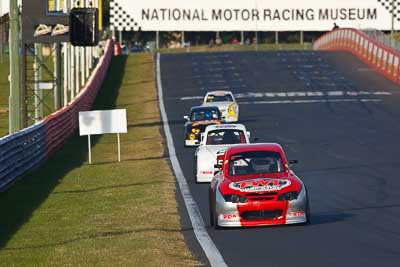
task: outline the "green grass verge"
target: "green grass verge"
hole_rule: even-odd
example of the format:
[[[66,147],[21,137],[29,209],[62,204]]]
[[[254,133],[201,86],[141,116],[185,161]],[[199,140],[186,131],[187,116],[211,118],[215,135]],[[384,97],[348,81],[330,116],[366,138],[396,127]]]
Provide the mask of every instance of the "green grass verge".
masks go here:
[[[240,45],[224,44],[224,45],[209,47],[205,45],[201,46],[193,46],[189,48],[165,49],[160,49],[160,52],[165,53],[171,53],[194,52],[215,52],[238,51],[255,51],[256,49],[255,45]],[[300,44],[258,44],[258,51],[263,51],[292,50],[311,50],[311,43],[306,43],[302,45]]]
[[[164,148],[160,130],[160,122],[156,93],[153,56],[146,54],[140,54],[130,57],[114,58],[109,69],[108,77],[96,101],[95,109],[127,108],[129,133],[121,136],[122,146],[122,163],[116,163],[117,154],[116,135],[105,135],[93,139],[93,165],[87,165],[87,138],[75,136],[56,155],[37,170],[23,178],[7,191],[0,194],[0,266],[67,266],[85,266],[89,265],[110,266],[191,266],[199,264],[186,247],[181,229],[175,196],[175,182],[169,166],[163,155]]]

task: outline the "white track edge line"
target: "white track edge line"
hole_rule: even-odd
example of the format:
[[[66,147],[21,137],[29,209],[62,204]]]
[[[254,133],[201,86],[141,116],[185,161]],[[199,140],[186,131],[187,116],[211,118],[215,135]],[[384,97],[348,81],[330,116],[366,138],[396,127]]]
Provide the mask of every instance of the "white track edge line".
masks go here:
[[[239,105],[246,105],[267,104],[271,104],[269,105],[278,104],[308,104],[329,103],[366,103],[373,102],[371,103],[383,102],[383,99],[321,99],[319,100],[292,100],[272,101],[257,101],[239,102],[238,101]]]
[[[163,126],[169,153],[170,160],[179,186],[181,194],[183,199],[194,230],[195,235],[206,256],[208,259],[211,266],[216,267],[223,267],[227,266],[221,254],[208,234],[202,217],[199,209],[191,193],[185,177],[178,161],[169,125],[164,103],[161,79],[160,56],[158,52],[156,65],[157,74],[157,82],[159,105],[162,118]]]

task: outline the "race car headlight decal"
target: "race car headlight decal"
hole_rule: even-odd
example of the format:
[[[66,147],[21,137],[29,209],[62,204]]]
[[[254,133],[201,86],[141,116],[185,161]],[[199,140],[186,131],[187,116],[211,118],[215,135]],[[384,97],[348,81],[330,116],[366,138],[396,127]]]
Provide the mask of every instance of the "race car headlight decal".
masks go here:
[[[200,133],[200,129],[196,128],[192,128],[191,132],[192,130],[192,133]]]
[[[194,135],[193,133],[189,135],[189,139],[191,140],[195,140],[196,138],[195,133]]]
[[[236,116],[236,112],[235,111],[236,104],[234,103],[230,105],[228,109],[228,114],[231,116]]]
[[[247,202],[247,198],[245,196],[235,195],[231,195],[227,194],[229,195],[224,195],[224,198],[226,202],[239,203],[245,203]]]
[[[292,192],[288,192],[283,194],[280,194],[278,197],[278,201],[290,201],[294,200],[298,198],[299,192],[293,191]]]

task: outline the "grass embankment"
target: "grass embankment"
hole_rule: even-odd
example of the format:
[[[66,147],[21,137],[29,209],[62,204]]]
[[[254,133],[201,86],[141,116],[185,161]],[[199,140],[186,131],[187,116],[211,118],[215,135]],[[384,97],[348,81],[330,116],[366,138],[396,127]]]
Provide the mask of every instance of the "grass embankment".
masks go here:
[[[8,56],[4,55],[3,55],[1,60],[0,61],[0,138],[8,134],[8,108],[9,88],[8,76],[9,72],[9,60]]]
[[[78,266],[95,265],[112,266],[116,265],[131,266],[189,266],[198,264],[186,247],[181,231],[175,196],[175,181],[166,160],[163,156],[163,141],[160,133],[159,114],[156,95],[153,58],[149,55],[139,54],[134,56],[113,59],[107,79],[96,101],[96,109],[127,108],[129,133],[121,136],[122,146],[122,163],[116,163],[117,149],[115,134],[93,138],[93,166],[87,165],[87,138],[75,136],[50,160],[43,166],[17,183],[9,190],[0,194],[0,266],[17,266],[36,265],[45,266],[62,265]]]
[[[215,52],[238,51],[256,51],[256,45],[239,45],[225,44],[220,46],[214,45],[213,47],[209,47],[205,45],[199,46],[193,46],[188,48],[166,49],[160,49],[160,52],[165,53],[193,52]],[[266,51],[271,50],[269,51],[284,50],[311,50],[311,43],[304,43],[303,45],[299,44],[259,44],[257,48],[260,51]]]

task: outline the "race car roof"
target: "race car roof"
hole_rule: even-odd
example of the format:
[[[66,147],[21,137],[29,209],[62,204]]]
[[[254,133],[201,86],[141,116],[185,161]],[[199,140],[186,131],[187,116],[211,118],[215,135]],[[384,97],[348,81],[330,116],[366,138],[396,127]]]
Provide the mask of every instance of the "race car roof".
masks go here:
[[[242,124],[222,124],[218,125],[209,125],[205,130],[206,132],[215,130],[226,129],[236,129],[241,130],[245,132],[246,131],[246,127]]]
[[[216,106],[195,106],[191,108],[190,112],[196,111],[207,110],[215,110],[215,109],[219,110],[220,109]]]
[[[230,91],[226,91],[220,90],[218,91],[213,91],[207,92],[206,96],[207,95],[213,94],[216,95],[221,95],[232,94],[232,95],[234,94]]]
[[[230,155],[249,151],[268,151],[281,153],[283,156],[284,154],[282,147],[278,144],[274,143],[256,143],[254,144],[250,144],[236,145],[228,148],[226,152],[226,154]]]

